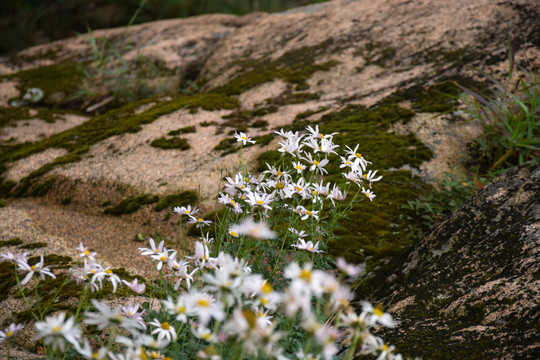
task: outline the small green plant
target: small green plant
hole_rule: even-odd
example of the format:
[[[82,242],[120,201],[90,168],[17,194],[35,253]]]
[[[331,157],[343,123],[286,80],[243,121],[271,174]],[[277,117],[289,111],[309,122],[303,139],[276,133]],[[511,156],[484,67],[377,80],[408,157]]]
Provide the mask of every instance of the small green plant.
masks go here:
[[[538,70],[534,68],[530,70],[519,67],[521,75],[516,78],[516,72],[512,48],[510,46],[510,57],[508,74],[505,82],[498,80],[486,73],[482,73],[485,78],[492,82],[496,89],[495,95],[488,97],[458,85],[466,93],[473,97],[473,108],[470,112],[474,118],[479,120],[484,129],[484,133],[478,138],[472,146],[473,158],[472,164],[479,166],[477,173],[484,174],[496,174],[504,171],[513,166],[529,161],[539,165],[540,153],[540,87],[538,81]]]
[[[437,185],[432,188],[417,199],[408,202],[405,208],[411,210],[420,218],[424,221],[420,229],[426,231],[457,209],[474,195],[487,181],[485,178],[477,179],[446,172],[442,178],[435,182]]]

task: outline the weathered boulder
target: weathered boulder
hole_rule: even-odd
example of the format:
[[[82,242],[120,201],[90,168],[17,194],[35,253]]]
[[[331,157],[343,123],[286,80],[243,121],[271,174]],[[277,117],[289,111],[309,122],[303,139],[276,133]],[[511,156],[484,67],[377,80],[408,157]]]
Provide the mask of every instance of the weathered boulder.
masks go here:
[[[400,321],[400,326],[386,333],[385,339],[393,341],[399,350],[409,354],[421,356],[425,359],[538,359],[540,355],[540,339],[539,335],[540,311],[540,170],[523,166],[511,170],[497,178],[470,201],[438,226],[415,247],[392,285],[381,290],[379,298]]]

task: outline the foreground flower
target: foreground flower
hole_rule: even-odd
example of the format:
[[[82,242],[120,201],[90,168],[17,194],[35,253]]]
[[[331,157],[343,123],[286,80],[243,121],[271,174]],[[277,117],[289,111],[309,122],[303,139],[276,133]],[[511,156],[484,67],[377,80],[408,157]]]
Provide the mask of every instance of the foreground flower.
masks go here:
[[[240,132],[239,134],[235,132],[234,135],[234,136],[237,140],[237,142],[242,142],[244,146],[245,144],[246,146],[247,142],[254,144],[257,143],[245,134],[246,133]]]
[[[371,202],[376,196],[372,191],[368,189],[369,190],[365,190],[362,186],[362,188],[361,192],[366,195],[369,199]]]
[[[298,239],[299,242],[296,244],[290,245],[300,250],[305,250],[314,253],[319,253],[324,251],[320,250],[319,251],[318,245],[319,247],[319,243],[318,241],[315,245],[310,241],[306,242],[302,239]]]
[[[145,292],[146,286],[144,283],[139,284],[137,278],[136,278],[131,282],[124,280],[121,281],[128,286],[132,291],[138,294],[141,294]]]
[[[235,233],[241,235],[247,235],[256,239],[273,239],[278,236],[268,227],[266,223],[262,221],[255,223],[252,218],[245,218],[240,224],[232,226],[229,233]]]
[[[20,324],[12,323],[4,331],[0,331],[0,343],[4,341],[8,341],[9,340],[17,333],[24,328],[24,324]]]
[[[37,322],[35,326],[37,333],[37,337],[43,340],[46,345],[52,346],[53,349],[58,349],[63,352],[65,349],[65,340],[74,345],[79,343],[81,332],[77,325],[76,326],[73,316],[66,320],[65,319],[65,313],[61,313],[56,316],[49,316],[42,322]]]
[[[44,266],[44,259],[42,254],[39,262],[30,266],[25,259],[18,259],[17,261],[19,270],[27,271],[29,273],[25,277],[21,282],[21,285],[24,285],[28,283],[36,272],[40,275],[41,279],[44,280],[46,275],[47,275],[53,278],[57,278],[50,270],[48,266]]]
[[[347,263],[343,257],[339,257],[341,258],[338,258],[336,264],[339,270],[340,270],[348,276],[354,279],[358,278],[360,274],[364,272],[365,268],[365,265],[356,265],[348,263]]]
[[[163,322],[162,324],[159,320],[155,319],[149,323],[157,328],[152,331],[152,334],[158,334],[158,341],[161,340],[166,339],[169,341],[174,341],[177,337],[175,328],[171,326],[168,322]]]

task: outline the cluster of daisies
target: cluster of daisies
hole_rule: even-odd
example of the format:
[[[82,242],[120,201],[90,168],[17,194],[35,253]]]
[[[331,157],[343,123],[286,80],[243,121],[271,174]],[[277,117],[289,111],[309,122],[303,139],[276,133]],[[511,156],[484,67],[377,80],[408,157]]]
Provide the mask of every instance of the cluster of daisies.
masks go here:
[[[149,248],[140,248],[141,255],[150,258],[165,280],[160,286],[169,289],[161,300],[145,310],[140,303],[128,303],[114,307],[103,301],[91,300],[93,310],[85,312],[81,323],[73,316],[60,312],[35,323],[36,333],[52,353],[65,352],[71,347],[84,359],[167,359],[194,354],[178,353],[178,345],[187,341],[196,344],[196,357],[201,358],[221,359],[234,357],[234,348],[239,347],[243,355],[276,359],[331,359],[345,353],[353,345],[356,354],[374,355],[381,359],[401,359],[401,355],[393,353],[394,348],[385,344],[382,339],[373,335],[372,330],[380,326],[392,327],[397,325],[390,315],[366,302],[362,303],[359,313],[350,305],[354,295],[342,279],[355,280],[363,271],[363,267],[347,263],[343,258],[338,259],[337,266],[341,275],[314,269],[312,263],[307,262],[303,265],[293,262],[284,269],[283,276],[289,283],[279,291],[260,274],[254,274],[246,261],[222,252],[215,258],[210,257],[208,247],[213,241],[206,234],[198,244],[194,255],[180,258],[175,250],[166,247],[163,240],[158,245],[150,238]],[[299,323],[310,346],[291,355],[284,347],[288,334],[278,319],[285,317]],[[89,326],[116,336],[105,344],[97,344],[84,335]],[[9,340],[25,326],[14,323],[0,333],[0,342]],[[80,244],[80,262],[87,264],[91,256],[94,260],[97,255]],[[69,271],[75,280],[80,279],[80,267],[74,267]],[[251,225],[243,224],[243,228],[267,226],[251,221]],[[86,283],[86,289],[95,289],[90,277]],[[137,294],[141,293],[140,288],[129,286]],[[128,282],[119,278],[119,284]],[[179,284],[177,278],[186,281]],[[321,323],[321,317],[329,320]],[[50,278],[55,275],[48,271]]]
[[[358,185],[356,193],[365,195],[370,201],[376,198],[370,186],[381,179],[376,170],[367,170],[369,162],[355,149],[347,147],[344,156],[337,155],[338,146],[333,141],[334,134],[321,134],[318,127],[308,127],[305,133],[286,131],[275,132],[281,137],[279,152],[283,154],[279,166],[268,166],[268,170],[256,176],[246,171],[227,177],[217,201],[225,206],[227,218],[220,221],[221,230],[212,235],[203,231],[212,221],[204,219],[197,208],[189,206],[175,207],[173,212],[201,230],[200,241],[195,241],[194,253],[181,255],[162,241],[158,243],[149,238],[149,247],[139,248],[140,254],[151,261],[160,278],[146,284],[124,279],[96,260],[97,254],[81,243],[77,249],[80,259],[70,271],[70,278],[83,287],[85,296],[102,290],[104,282],[110,282],[114,293],[120,286],[128,286],[140,300],[150,296],[149,301],[131,302],[112,308],[107,302],[92,299],[88,310],[69,316],[62,311],[34,324],[37,335],[53,354],[74,349],[82,358],[122,360],[188,358],[193,357],[216,360],[223,358],[316,359],[351,358],[362,355],[372,355],[379,359],[401,360],[401,356],[371,331],[381,326],[393,327],[397,324],[390,315],[364,301],[352,307],[353,293],[345,281],[355,281],[363,272],[365,267],[348,263],[342,257],[336,261],[336,272],[317,270],[317,261],[326,243],[312,242],[324,232],[322,219],[334,222],[351,207],[342,205],[352,184]],[[254,263],[267,259],[257,259],[235,248],[235,255],[230,255],[222,244],[241,243],[246,239],[259,246],[275,246],[266,240],[280,239],[282,251],[287,241],[292,254],[279,252],[278,257],[285,261],[277,262],[268,278],[252,271]],[[55,276],[43,260],[30,266],[25,254],[18,257],[9,253],[1,258],[14,262],[23,286],[35,279]],[[323,179],[333,158],[338,160],[348,186],[342,188]],[[25,326],[14,323],[0,333],[0,342],[10,339]],[[92,327],[111,336],[108,342],[92,341],[86,335]],[[292,331],[304,340],[293,350],[288,347]],[[243,132],[234,136],[244,145],[255,142]],[[312,258],[294,256],[297,252],[301,254],[312,253]],[[287,264],[276,273],[276,264]]]

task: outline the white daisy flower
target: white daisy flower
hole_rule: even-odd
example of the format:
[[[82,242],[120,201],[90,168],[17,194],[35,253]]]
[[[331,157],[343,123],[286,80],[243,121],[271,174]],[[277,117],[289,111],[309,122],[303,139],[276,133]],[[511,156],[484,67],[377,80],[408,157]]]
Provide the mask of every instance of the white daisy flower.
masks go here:
[[[158,341],[161,340],[165,339],[169,341],[175,341],[177,336],[175,328],[172,326],[167,322],[165,322],[161,323],[158,319],[154,319],[148,324],[155,326],[156,328],[150,333],[154,334],[152,335],[157,334],[158,338]]]
[[[35,326],[38,338],[43,339],[45,344],[52,347],[52,349],[58,349],[63,352],[65,351],[65,341],[67,340],[70,344],[74,345],[79,343],[81,332],[79,328],[75,323],[74,317],[71,317],[65,321],[65,313],[60,313],[55,316],[49,316],[45,318],[45,321],[36,322]]]

